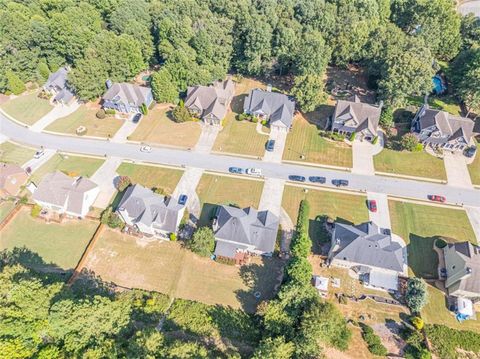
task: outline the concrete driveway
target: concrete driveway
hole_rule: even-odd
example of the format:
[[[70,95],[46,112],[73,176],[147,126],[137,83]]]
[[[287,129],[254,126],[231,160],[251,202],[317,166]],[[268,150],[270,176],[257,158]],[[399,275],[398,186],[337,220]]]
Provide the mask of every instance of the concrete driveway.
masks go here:
[[[188,198],[186,206],[190,214],[196,217],[197,221],[200,217],[201,211],[201,206],[199,198],[196,192],[196,189],[204,171],[203,169],[198,168],[188,167],[184,172],[172,195],[174,198],[178,199],[181,194],[186,194]]]
[[[279,129],[272,128],[269,136],[269,140],[275,140],[275,145],[273,151],[266,151],[263,157],[263,161],[278,163],[281,163],[286,142],[287,134],[289,133],[282,131],[277,130]]]
[[[94,202],[93,206],[98,208],[105,209],[109,206],[112,199],[116,192],[115,184],[115,180],[118,175],[116,171],[122,162],[122,159],[118,157],[109,157],[96,172],[92,175],[91,180],[99,186],[100,190],[99,194]]]
[[[41,157],[37,159],[33,158],[22,165],[22,169],[30,168],[32,174],[34,172],[40,167],[44,164],[55,155],[56,151],[57,150],[51,149],[44,149],[44,155]]]
[[[376,223],[380,228],[391,229],[391,224],[389,210],[388,202],[388,198],[386,194],[371,192],[367,192],[367,198],[369,201],[374,200],[377,202],[377,212],[373,212],[368,209],[369,217],[370,221]]]
[[[40,119],[31,126],[30,127],[31,131],[40,132],[58,119],[65,117],[76,111],[80,107],[79,102],[75,101],[69,105],[65,105],[57,104],[53,109]]]
[[[465,157],[462,153],[453,153],[445,151],[444,154],[444,163],[447,176],[448,184],[453,186],[467,188],[473,188]]]
[[[127,140],[128,136],[129,136],[134,132],[137,127],[138,123],[133,123],[133,121],[132,120],[135,114],[131,114],[127,120],[120,120],[119,118],[119,121],[124,121],[123,125],[120,128],[116,133],[111,140],[112,142],[121,143],[125,143]]]
[[[378,142],[374,145],[367,141],[354,140],[352,144],[353,163],[352,172],[354,173],[370,175],[374,175],[375,171],[373,159],[373,156],[379,153],[383,150],[384,142],[384,138],[383,134],[380,130],[378,133]]]
[[[202,131],[198,141],[194,148],[194,152],[206,153],[210,153],[212,149],[218,134],[222,127],[218,126],[207,125],[202,123]]]
[[[259,210],[268,210],[280,218],[281,211],[281,207],[283,195],[284,190],[285,180],[273,178],[266,178],[265,180],[263,189],[259,205]]]

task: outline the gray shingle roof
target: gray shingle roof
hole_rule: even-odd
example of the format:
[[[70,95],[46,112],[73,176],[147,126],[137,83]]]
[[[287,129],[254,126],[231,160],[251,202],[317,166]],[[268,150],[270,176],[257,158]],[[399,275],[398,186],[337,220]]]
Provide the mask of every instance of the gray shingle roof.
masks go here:
[[[382,233],[376,224],[369,222],[356,226],[343,224],[336,222],[335,226],[333,242],[334,248],[331,258],[358,263],[363,265],[386,269],[401,272],[403,271],[404,262],[403,249],[399,243],[392,241],[391,236]]]
[[[56,90],[60,90],[65,88],[66,86],[68,70],[66,67],[62,67],[57,70],[57,71],[50,74],[48,79],[44,85],[44,88],[49,89],[51,89],[55,88]]]
[[[119,102],[139,107],[144,103],[147,103],[147,98],[152,89],[145,87],[132,84],[128,83],[114,83],[105,93],[102,98],[113,102]]]
[[[123,208],[131,219],[136,223],[141,223],[148,227],[152,226],[156,229],[174,233],[177,229],[177,225],[181,210],[185,207],[179,204],[177,199],[170,197],[166,197],[155,193],[151,190],[137,184],[128,188],[123,196],[118,208]]]
[[[480,294],[480,247],[472,245],[471,243],[466,241],[467,242],[451,243],[447,244],[449,248],[454,248],[455,254],[459,256],[461,260],[458,262],[464,264],[462,268],[456,268],[455,272],[452,268],[447,268],[447,276],[454,275],[462,271],[466,273],[467,271],[471,274],[462,278],[458,289],[466,291]]]
[[[336,105],[333,120],[351,117],[357,124],[356,131],[358,132],[368,128],[373,135],[377,133],[379,121],[381,113],[381,108],[370,104],[360,102],[360,100],[356,95],[350,100],[338,100]]]
[[[241,209],[235,207],[225,206],[218,206],[215,235],[217,241],[217,248],[219,242],[226,241],[230,243],[234,242],[234,248],[246,248],[246,246],[254,246],[257,250],[268,253],[273,252],[275,245],[279,223],[279,218],[269,211],[258,211],[252,207]],[[221,245],[218,251],[223,251],[227,246],[231,252],[231,246]],[[216,249],[215,253],[219,254]]]
[[[290,127],[292,123],[295,109],[295,102],[289,96],[279,93],[261,90],[262,89],[253,89],[245,99],[244,106],[244,112],[249,113],[254,113],[259,111],[267,115],[271,123],[279,122],[283,123],[286,127]]]

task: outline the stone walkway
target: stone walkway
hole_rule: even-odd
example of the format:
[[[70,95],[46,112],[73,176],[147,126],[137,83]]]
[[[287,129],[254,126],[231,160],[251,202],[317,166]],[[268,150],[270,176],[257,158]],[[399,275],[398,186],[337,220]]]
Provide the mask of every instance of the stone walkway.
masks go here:
[[[79,103],[76,101],[69,105],[64,105],[58,104],[49,112],[30,127],[32,131],[40,132],[54,122],[59,119],[67,116],[76,111],[80,107]]]
[[[115,179],[118,175],[116,171],[120,165],[123,159],[116,157],[109,157],[102,165],[93,175],[90,179],[94,182],[99,186],[100,190],[99,194],[93,204],[93,207],[104,209],[108,207],[112,199],[116,192],[115,183]]]

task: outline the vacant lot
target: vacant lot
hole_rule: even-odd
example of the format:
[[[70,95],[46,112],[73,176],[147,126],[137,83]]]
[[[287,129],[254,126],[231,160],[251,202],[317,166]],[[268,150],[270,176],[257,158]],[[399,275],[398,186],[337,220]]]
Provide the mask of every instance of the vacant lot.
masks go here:
[[[86,220],[69,220],[61,224],[51,223],[48,224],[39,219],[35,219],[31,217],[29,208],[23,208],[3,230],[0,234],[0,249],[12,249],[15,247],[25,247],[30,250],[33,254],[38,254],[39,257],[25,255],[25,264],[32,266],[39,269],[54,270],[58,269],[69,270],[75,267],[88,243],[92,237],[98,225],[97,222]]]
[[[283,156],[283,160],[301,161],[329,165],[344,167],[352,167],[352,148],[343,142],[335,142],[324,138],[319,135],[319,131],[324,129],[323,127],[308,121],[302,116],[299,115],[294,118],[293,128],[288,135]],[[303,159],[299,158],[303,155]]]
[[[196,191],[199,197],[202,207],[201,224],[207,224],[213,205],[222,204],[232,204],[244,208],[250,206],[258,208],[264,182],[259,180],[243,179],[226,176],[219,176],[208,174],[204,174],[201,179],[197,187]]]
[[[56,132],[72,134],[76,134],[76,129],[83,125],[88,131],[84,135],[99,137],[113,137],[118,130],[123,124],[125,120],[118,119],[113,116],[109,116],[103,119],[98,119],[95,115],[99,108],[95,107],[89,107],[85,105],[81,105],[76,111],[66,117],[60,118],[46,128],[46,130]]]
[[[470,173],[471,180],[474,185],[480,185],[480,155],[477,153],[475,158],[472,164],[468,165],[468,169]]]
[[[149,111],[149,114],[142,119],[134,133],[127,138],[133,141],[137,141],[190,148],[194,147],[198,141],[201,131],[200,123],[194,122],[176,123],[166,115],[171,108],[164,105],[156,105],[153,109]]]
[[[52,158],[39,168],[32,176],[32,181],[38,183],[45,174],[53,172],[57,170],[61,171],[71,176],[80,176],[91,177],[97,170],[103,164],[104,160],[99,158],[85,157],[62,154],[55,154]]]
[[[251,312],[255,309],[258,302],[272,297],[274,287],[278,283],[277,278],[281,272],[282,262],[276,259],[269,259],[264,262],[259,258],[255,258],[252,264],[241,269],[236,267],[215,262],[208,258],[202,258],[185,249],[177,242],[160,242],[155,240],[148,243],[106,228],[90,257],[86,266],[104,279],[126,287],[132,287],[158,291],[174,297],[195,300],[208,304],[218,304],[229,305],[235,308],[243,308]],[[261,287],[261,297],[257,300],[253,294]]]
[[[446,180],[446,173],[442,159],[432,156],[425,152],[419,152],[397,151],[388,149],[384,149],[380,154],[374,156],[375,171],[384,172],[402,175],[415,176],[438,179],[441,180]]]
[[[162,188],[167,194],[171,194],[174,190],[180,179],[184,171],[165,167],[145,165],[139,165],[124,162],[118,167],[117,171],[118,175],[129,176],[133,183],[137,183],[148,188]]]
[[[456,242],[469,240],[475,243],[475,237],[470,223],[464,210],[445,208],[394,201],[389,201],[390,214],[393,232],[401,236],[407,242],[408,257],[409,267],[417,277],[433,278],[437,278],[438,257],[433,248],[433,244],[436,239],[441,237],[450,242]]]
[[[31,159],[32,159],[36,151],[34,149],[22,146],[9,142],[4,142],[0,144],[0,162],[12,163],[22,165]]]
[[[28,125],[32,125],[42,117],[48,113],[53,108],[47,100],[41,99],[37,97],[38,92],[34,92],[26,95],[22,95],[18,97],[8,101],[0,106],[8,114],[17,120]]]
[[[282,205],[294,223],[296,222],[300,200],[307,199],[310,205],[310,236],[314,242],[314,250],[317,248],[318,244],[330,240],[324,231],[320,221],[316,221],[322,216],[327,216],[333,219],[347,223],[359,224],[368,220],[368,211],[365,203],[366,197],[362,195],[355,195],[337,192],[308,189],[307,193],[304,192],[303,188],[286,185],[284,191]]]

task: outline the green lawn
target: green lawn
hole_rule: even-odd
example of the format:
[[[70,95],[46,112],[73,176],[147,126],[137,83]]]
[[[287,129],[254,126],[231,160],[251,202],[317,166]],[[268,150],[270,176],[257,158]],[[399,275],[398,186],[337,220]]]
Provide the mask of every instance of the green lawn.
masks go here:
[[[28,125],[32,125],[34,123],[53,109],[53,105],[52,107],[47,100],[41,99],[37,97],[37,91],[29,94],[20,96],[14,99],[8,101],[0,107],[8,114],[17,120]]]
[[[45,174],[53,172],[57,170],[61,171],[71,176],[80,176],[91,177],[97,170],[103,164],[104,160],[99,158],[85,157],[62,154],[55,154],[52,158],[43,165],[36,171],[32,174],[32,181],[37,183],[42,179]]]
[[[171,194],[174,190],[180,179],[183,174],[182,170],[175,169],[164,167],[132,164],[123,162],[118,168],[117,171],[118,175],[128,176],[134,184],[138,183],[147,188],[162,188],[167,194]]]
[[[468,164],[468,169],[470,174],[471,180],[474,185],[480,185],[480,157],[479,153],[477,153],[473,162],[469,166]],[[478,142],[477,145],[478,147]]]
[[[297,116],[294,120],[293,127],[288,135],[283,156],[283,160],[301,161],[329,165],[344,167],[352,167],[352,148],[343,142],[335,142],[324,138],[319,135],[320,128],[316,125],[309,122],[301,116]],[[301,159],[301,155],[306,157]]]
[[[56,132],[72,134],[76,134],[77,127],[83,126],[88,130],[84,135],[99,137],[113,137],[118,130],[123,124],[125,120],[118,119],[113,116],[110,116],[103,119],[99,119],[95,116],[99,108],[90,108],[85,105],[81,105],[76,111],[66,117],[60,118],[48,126],[45,130]]]
[[[445,111],[454,115],[460,116],[461,110],[460,105],[454,97],[446,95],[441,97],[431,96],[428,99],[428,103],[431,108]],[[409,96],[408,99],[408,104],[419,107],[424,104],[424,100],[423,96]]]
[[[219,176],[208,174],[204,174],[201,179],[197,187],[196,191],[199,197],[202,207],[202,213],[201,224],[207,224],[213,205],[222,204],[233,204],[243,208],[250,206],[258,208],[263,188],[264,182],[259,180],[243,179],[225,176]]]
[[[22,165],[31,159],[32,159],[36,151],[33,149],[15,144],[10,142],[4,142],[0,144],[0,162],[12,163]]]
[[[423,151],[419,152],[397,151],[388,149],[384,149],[379,155],[374,156],[374,165],[376,171],[402,175],[415,176],[443,180],[447,180],[444,164],[442,159],[433,156]]]
[[[368,211],[366,207],[366,197],[362,195],[355,195],[337,192],[308,189],[307,193],[304,192],[303,188],[286,185],[283,196],[282,206],[288,214],[293,222],[296,223],[300,201],[303,199],[307,199],[310,205],[310,236],[314,242],[314,251],[317,244],[329,240],[329,236],[325,232],[321,223],[315,220],[320,216],[327,216],[335,220],[347,223],[359,224],[369,220]]]
[[[97,222],[86,220],[69,220],[61,224],[51,223],[47,224],[43,221],[39,219],[32,219],[29,208],[23,208],[13,219],[0,233],[0,249],[11,249],[15,247],[26,247],[34,254],[38,254],[39,258],[25,255],[24,259],[28,265],[42,269],[53,269],[60,268],[64,270],[69,270],[75,267],[98,226]]]
[[[433,244],[436,239],[441,237],[450,242],[470,241],[476,243],[475,236],[465,211],[460,209],[446,208],[395,201],[389,201],[390,214],[393,232],[401,236],[407,242],[408,258],[409,266],[412,272],[418,277],[431,278],[437,278],[438,257],[433,248]]]
[[[13,202],[14,201],[3,201],[1,202],[0,203],[0,223],[4,220],[15,206]]]

